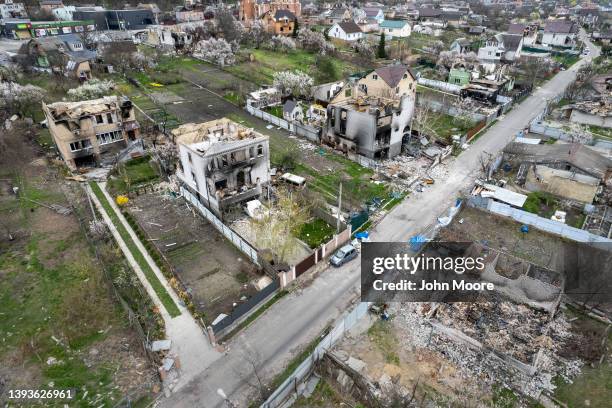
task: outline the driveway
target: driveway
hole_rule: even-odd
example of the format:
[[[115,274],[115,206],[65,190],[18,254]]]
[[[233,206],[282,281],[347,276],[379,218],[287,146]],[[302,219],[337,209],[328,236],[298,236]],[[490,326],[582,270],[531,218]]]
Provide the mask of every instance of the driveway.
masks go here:
[[[222,388],[232,401],[241,407],[248,405],[248,395],[257,389],[253,366],[261,379],[268,381],[281,372],[290,360],[297,355],[331,323],[343,314],[359,294],[360,268],[359,260],[355,260],[337,269],[331,268],[320,275],[311,285],[290,294],[279,301],[240,334],[229,342],[229,352],[214,363],[204,372],[169,398],[160,402],[163,407],[223,407],[225,402],[217,395],[217,389]],[[583,64],[585,60],[577,62],[571,69],[561,72],[543,85],[531,96],[495,124],[467,150],[450,164],[448,179],[432,186],[424,193],[411,197],[393,210],[372,232],[372,239],[376,241],[407,241],[409,237],[433,224],[438,216],[446,212],[461,192],[471,187],[479,172],[478,158],[482,152],[497,153],[545,107],[548,100],[562,92],[565,87],[574,80],[578,68]]]

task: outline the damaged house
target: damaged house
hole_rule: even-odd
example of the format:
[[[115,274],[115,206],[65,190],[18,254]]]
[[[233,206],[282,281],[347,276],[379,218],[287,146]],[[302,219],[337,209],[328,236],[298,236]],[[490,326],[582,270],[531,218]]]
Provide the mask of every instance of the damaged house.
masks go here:
[[[612,172],[612,161],[593,150],[581,144],[533,145],[513,142],[506,146],[504,153],[508,159],[518,161],[520,165],[516,178],[517,184],[531,191],[545,191],[560,197],[590,204],[598,193],[600,184],[610,184]]]
[[[103,162],[107,159],[113,159],[133,141],[140,138],[139,124],[136,120],[134,109],[131,101],[126,98],[122,99],[116,96],[108,96],[99,99],[76,102],[58,102],[47,105],[43,102],[43,110],[50,133],[59,152],[66,163],[71,170],[76,170],[81,167],[92,166]]]
[[[184,124],[172,131],[179,148],[180,169],[177,174],[183,185],[201,200],[202,204],[221,217],[228,207],[261,197],[263,189],[270,181],[270,158],[268,137],[226,118],[197,124]]]
[[[96,62],[97,52],[86,48],[80,36],[76,34],[65,34],[63,35],[37,38],[30,41],[28,45],[28,51],[35,59],[35,67],[42,70],[51,70],[62,73],[67,76],[74,75],[77,79],[84,80],[91,79],[91,68],[90,63]]]
[[[322,141],[346,153],[358,154],[373,159],[393,158],[401,152],[403,135],[408,129],[414,113],[416,92],[416,81],[406,65],[398,64],[376,69],[355,81],[346,84],[336,95],[327,107],[327,128],[322,137]]]

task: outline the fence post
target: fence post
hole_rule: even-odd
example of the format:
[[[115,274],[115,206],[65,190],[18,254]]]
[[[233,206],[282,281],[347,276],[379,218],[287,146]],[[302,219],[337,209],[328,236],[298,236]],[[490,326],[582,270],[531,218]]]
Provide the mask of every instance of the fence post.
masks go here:
[[[207,332],[209,339],[210,342],[213,347],[216,347],[217,344],[213,328],[209,325],[208,327],[207,325]]]

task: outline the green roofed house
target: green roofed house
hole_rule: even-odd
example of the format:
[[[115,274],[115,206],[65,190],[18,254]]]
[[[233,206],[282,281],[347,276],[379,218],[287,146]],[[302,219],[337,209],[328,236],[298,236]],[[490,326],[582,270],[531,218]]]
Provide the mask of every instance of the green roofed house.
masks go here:
[[[398,38],[409,37],[411,33],[411,28],[410,24],[406,21],[400,20],[384,20],[379,24],[380,30],[380,34],[384,34],[386,38]]]
[[[463,86],[468,84],[470,80],[470,72],[469,72],[464,69],[451,69],[449,74],[448,83],[459,85]]]

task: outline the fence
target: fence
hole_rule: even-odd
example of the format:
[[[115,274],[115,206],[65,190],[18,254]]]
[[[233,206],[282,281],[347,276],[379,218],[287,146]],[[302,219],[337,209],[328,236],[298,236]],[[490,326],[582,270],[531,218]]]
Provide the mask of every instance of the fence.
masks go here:
[[[426,86],[443,91],[451,93],[458,95],[463,87],[459,85],[453,84],[447,82],[420,77],[417,81],[419,85],[423,85]]]
[[[568,239],[579,242],[603,242],[610,243],[612,240],[591,233],[587,231],[569,226],[563,223],[538,216],[538,215],[514,208],[509,205],[495,201],[491,199],[481,199],[475,200],[470,197],[469,205],[473,207],[478,207],[498,215],[511,218],[520,223],[532,226],[540,230],[561,236]]]
[[[347,157],[351,160],[355,162],[364,167],[376,170],[380,164],[380,163],[374,160],[361,155],[352,153],[348,153]]]
[[[329,241],[327,243],[323,244],[312,253],[303,259],[294,266],[291,271],[283,272],[281,278],[283,287],[320,262],[328,255],[345,243],[350,240],[351,234],[351,229],[349,225],[343,231],[336,235]]]
[[[320,129],[308,125],[289,122],[284,119],[263,111],[253,106],[247,105],[245,109],[252,115],[296,134],[316,143],[320,142]]]
[[[227,226],[200,202],[199,199],[181,185],[180,192],[192,205],[194,205],[207,220],[242,252],[250,258],[255,264],[259,265],[258,251],[243,239],[229,227]]]
[[[339,322],[334,327],[317,346],[313,351],[294,371],[272,394],[261,406],[261,408],[275,408],[280,406],[291,396],[296,392],[298,384],[304,382],[310,375],[314,369],[316,364],[325,354],[329,350],[343,337],[346,332],[356,325],[359,320],[368,313],[369,303],[362,302]]]
[[[248,317],[251,313],[255,312],[258,308],[257,306],[264,303],[264,301],[276,294],[280,286],[279,280],[277,279],[251,297],[245,302],[239,305],[227,316],[212,326],[213,331],[217,340],[221,338],[242,321]]]

